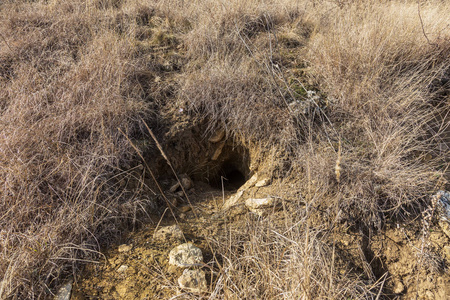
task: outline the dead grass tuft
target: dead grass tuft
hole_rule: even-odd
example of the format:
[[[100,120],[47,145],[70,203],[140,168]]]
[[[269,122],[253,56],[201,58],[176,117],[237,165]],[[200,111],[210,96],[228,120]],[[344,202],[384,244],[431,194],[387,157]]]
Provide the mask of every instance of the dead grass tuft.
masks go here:
[[[223,289],[225,298],[230,299],[248,299],[252,298],[265,299],[346,299],[350,298],[361,299],[371,299],[380,289],[379,284],[369,285],[360,278],[355,278],[350,272],[350,267],[346,267],[336,260],[329,242],[325,231],[308,227],[308,218],[305,214],[303,217],[299,216],[296,223],[283,223],[271,218],[265,220],[247,219],[246,224],[236,228],[231,227],[224,237],[224,241],[219,242],[218,250],[223,256],[222,273],[215,288],[217,290]],[[339,273],[336,273],[336,268],[340,264]]]

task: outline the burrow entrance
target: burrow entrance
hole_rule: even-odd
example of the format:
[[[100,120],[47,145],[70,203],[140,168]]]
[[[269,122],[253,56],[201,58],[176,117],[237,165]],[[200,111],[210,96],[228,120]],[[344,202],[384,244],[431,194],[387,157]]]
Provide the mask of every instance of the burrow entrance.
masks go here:
[[[225,135],[219,140],[212,141],[203,135],[204,131],[199,127],[195,126],[183,131],[176,133],[172,138],[167,140],[164,147],[173,164],[175,169],[179,174],[186,173],[192,180],[206,183],[215,189],[230,191],[236,191],[251,177],[250,162],[250,152],[244,145],[230,138]],[[163,159],[161,159],[159,174],[171,174],[169,170],[165,170],[167,165]]]
[[[212,171],[205,179],[214,189],[223,189],[229,191],[234,191],[239,189],[249,178],[250,173],[249,164],[248,151],[243,147],[241,146],[234,149],[231,147],[224,147],[221,159],[217,161],[217,165],[213,166]]]

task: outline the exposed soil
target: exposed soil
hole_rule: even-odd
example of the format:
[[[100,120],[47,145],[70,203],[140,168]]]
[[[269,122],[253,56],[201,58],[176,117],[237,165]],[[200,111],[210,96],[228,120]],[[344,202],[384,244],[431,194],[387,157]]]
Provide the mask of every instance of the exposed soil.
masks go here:
[[[181,274],[183,269],[169,266],[168,255],[170,251],[184,241],[169,240],[163,241],[154,238],[155,230],[163,226],[178,224],[184,233],[186,241],[191,242],[202,250],[205,264],[212,268],[204,267],[208,281],[214,280],[214,276],[211,276],[211,270],[216,267],[215,261],[207,240],[222,233],[230,217],[237,222],[239,215],[246,212],[243,206],[233,209],[231,214],[225,218],[217,213],[224,200],[224,195],[227,199],[233,192],[223,191],[212,188],[207,184],[198,182],[194,189],[190,190],[188,194],[194,210],[186,203],[173,209],[176,219],[172,216],[168,208],[157,227],[158,220],[155,216],[155,222],[124,238],[123,242],[128,245],[132,245],[132,249],[126,252],[119,252],[118,247],[106,251],[104,261],[97,265],[90,265],[87,269],[85,274],[78,282],[73,293],[72,299],[168,299],[181,292],[177,287],[177,279]]]
[[[381,268],[389,275],[389,281],[387,281],[387,286],[393,294],[397,294],[402,299],[447,299],[450,295],[450,279],[448,267],[450,260],[450,243],[449,239],[437,226],[433,228],[429,239],[430,247],[423,249],[423,244],[421,240],[422,230],[413,226],[406,227],[403,225],[398,227],[388,229],[375,237],[372,245],[372,249],[381,262]]]
[[[192,207],[185,201],[178,200],[179,206],[173,209],[175,219],[171,214],[170,209],[166,209],[162,218],[154,215],[154,222],[137,231],[124,237],[123,244],[131,246],[131,250],[120,252],[118,245],[105,251],[105,259],[98,264],[90,264],[75,285],[71,300],[92,299],[170,299],[175,296],[179,299],[190,299],[203,296],[191,294],[178,288],[177,279],[184,270],[169,265],[168,258],[169,251],[184,241],[168,240],[158,240],[154,238],[155,231],[162,226],[178,224],[184,233],[186,241],[191,242],[203,251],[205,265],[204,269],[211,291],[214,287],[221,257],[214,257],[211,246],[215,239],[226,234],[227,228],[242,226],[244,218],[253,217],[242,203],[242,198],[239,204],[226,211],[220,210],[225,200],[234,195],[236,191],[223,191],[201,182],[196,182],[195,187],[188,192]],[[385,298],[394,299],[447,299],[450,294],[450,278],[447,267],[450,261],[450,240],[437,225],[432,227],[429,240],[431,244],[426,248],[422,242],[422,227],[415,225],[400,225],[388,228],[373,236],[369,244],[365,244],[361,233],[357,233],[341,228],[337,236],[336,245],[341,259],[347,260],[341,265],[341,273],[348,272],[349,268],[365,277],[377,280],[374,284],[382,282]],[[256,188],[246,191],[247,195],[266,195],[275,191],[270,186],[263,188]]]

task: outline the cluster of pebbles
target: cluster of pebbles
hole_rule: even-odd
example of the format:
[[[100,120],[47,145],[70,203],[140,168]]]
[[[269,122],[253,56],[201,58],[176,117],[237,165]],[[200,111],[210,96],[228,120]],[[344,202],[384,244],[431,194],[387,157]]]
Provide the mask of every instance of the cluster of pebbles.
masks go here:
[[[182,274],[178,279],[178,283],[181,288],[190,292],[197,293],[201,293],[207,291],[207,284],[204,271],[200,268],[204,266],[203,259],[203,254],[200,248],[188,242],[179,245],[173,248],[169,253],[169,264],[171,269],[178,268],[185,268]],[[182,231],[178,225],[173,225],[160,228],[155,234],[155,239],[160,239],[164,240],[173,239],[181,241],[185,239]]]

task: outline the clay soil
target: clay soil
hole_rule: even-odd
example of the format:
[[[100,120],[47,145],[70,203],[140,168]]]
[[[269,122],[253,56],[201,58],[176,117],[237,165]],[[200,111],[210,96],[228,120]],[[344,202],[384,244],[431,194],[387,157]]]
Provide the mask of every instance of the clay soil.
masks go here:
[[[259,220],[259,217],[248,211],[242,201],[228,210],[222,210],[223,203],[229,198],[233,196],[235,191],[221,191],[201,182],[196,182],[195,187],[187,193],[192,206],[182,197],[178,197],[178,206],[172,208],[172,212],[167,207],[161,214],[153,216],[153,222],[136,231],[124,235],[121,244],[131,246],[131,250],[119,252],[119,244],[104,251],[104,259],[97,264],[90,264],[77,280],[72,293],[72,300],[92,299],[197,299],[208,298],[211,294],[193,294],[182,290],[178,287],[177,278],[182,274],[182,269],[170,266],[167,259],[170,250],[184,241],[155,239],[154,235],[158,228],[178,224],[183,231],[186,241],[191,242],[202,250],[205,264],[204,268],[210,291],[214,291],[220,270],[221,256],[215,254],[214,246],[218,240],[224,240],[229,230],[238,228],[247,224],[248,219]],[[450,277],[446,266],[450,261],[450,240],[437,225],[430,228],[429,245],[424,246],[422,226],[417,226],[417,222],[399,225],[392,224],[372,236],[370,245],[364,245],[363,234],[341,226],[335,237],[337,253],[342,261],[339,272],[343,274],[349,272],[368,278],[375,276],[377,280],[374,285],[382,285],[384,295],[379,299],[447,299],[450,294]],[[276,191],[269,186],[264,188],[253,188],[245,193],[259,196],[269,194]],[[287,215],[280,211],[276,213],[280,219]],[[367,251],[371,252],[371,261],[367,261]],[[289,204],[285,209],[290,211]]]
[[[105,259],[98,264],[93,264],[88,267],[76,284],[72,299],[76,300],[87,299],[168,299],[182,293],[177,286],[177,279],[182,273],[183,269],[171,267],[168,263],[168,255],[171,249],[183,242],[175,240],[159,240],[154,238],[155,231],[163,226],[168,226],[178,224],[184,233],[187,242],[191,242],[202,250],[204,258],[207,280],[211,283],[215,280],[214,271],[217,267],[216,260],[211,253],[210,243],[214,238],[225,232],[225,228],[230,220],[238,222],[240,216],[246,212],[243,207],[234,209],[232,215],[224,215],[218,213],[225,197],[229,197],[231,193],[214,189],[203,183],[197,183],[194,189],[190,190],[188,194],[192,207],[185,201],[178,207],[173,209],[174,217],[169,209],[165,210],[164,217],[154,216],[154,222],[135,232],[128,234],[123,240],[123,244],[132,245],[132,250],[120,253],[117,246],[105,251]],[[118,271],[121,266],[128,266],[126,270],[122,272]],[[189,298],[189,294],[185,293],[183,298]]]

